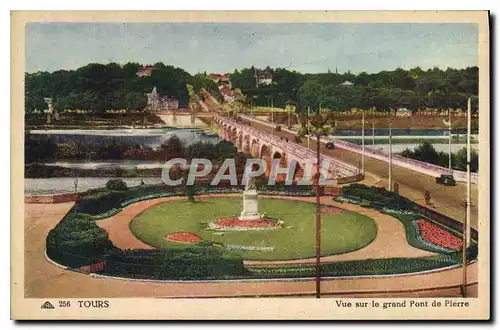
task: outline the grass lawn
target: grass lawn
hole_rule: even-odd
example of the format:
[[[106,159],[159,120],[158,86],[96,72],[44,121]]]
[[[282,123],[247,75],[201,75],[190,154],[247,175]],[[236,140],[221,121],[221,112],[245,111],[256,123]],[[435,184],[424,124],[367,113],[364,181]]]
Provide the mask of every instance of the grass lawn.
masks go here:
[[[132,221],[130,227],[133,233],[141,240],[153,246],[161,248],[190,246],[189,244],[172,242],[165,239],[165,234],[182,231],[197,233],[205,241],[211,241],[220,243],[225,246],[230,245],[272,247],[273,251],[252,251],[236,249],[231,249],[247,260],[283,260],[315,257],[315,204],[281,199],[259,198],[259,212],[266,212],[268,216],[281,219],[285,223],[284,227],[265,231],[251,231],[219,232],[207,229],[207,223],[219,218],[239,215],[242,208],[242,199],[234,197],[225,198],[221,197],[191,203],[186,201],[166,202],[150,208],[143,212]],[[344,253],[357,250],[367,245],[375,238],[377,229],[373,220],[361,214],[350,212],[344,212],[337,214],[322,214],[322,244],[321,249],[324,256]]]

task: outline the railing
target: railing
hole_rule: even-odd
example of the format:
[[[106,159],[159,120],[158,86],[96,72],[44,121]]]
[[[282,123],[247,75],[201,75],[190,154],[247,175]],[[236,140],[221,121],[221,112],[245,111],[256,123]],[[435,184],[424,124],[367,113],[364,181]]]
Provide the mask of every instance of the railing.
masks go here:
[[[407,168],[430,176],[437,177],[443,174],[450,174],[450,169],[421,161],[408,158],[398,155],[393,154],[392,159],[393,164],[399,166]],[[365,147],[365,155],[385,162],[389,162],[389,156],[388,152],[376,149]],[[334,146],[360,154],[362,153],[362,146],[349,142],[341,140],[336,140]],[[463,171],[452,170],[452,173],[456,181],[467,182],[467,173]],[[274,127],[271,123],[244,115],[240,116],[247,120],[255,122],[270,127]],[[471,173],[471,183],[478,183],[479,173]],[[296,132],[282,127],[282,130],[295,135],[298,133]],[[321,142],[326,143],[328,140],[322,137]]]

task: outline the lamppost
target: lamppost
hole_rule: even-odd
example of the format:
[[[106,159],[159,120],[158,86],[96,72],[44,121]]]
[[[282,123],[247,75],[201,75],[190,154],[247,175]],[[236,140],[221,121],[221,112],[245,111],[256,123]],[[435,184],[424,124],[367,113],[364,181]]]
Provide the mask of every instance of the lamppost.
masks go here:
[[[44,98],[44,101],[47,103],[48,109],[45,111],[47,114],[46,124],[50,124],[51,120],[51,116],[53,112],[52,102],[52,98],[46,98],[48,97]]]
[[[320,277],[321,270],[320,267],[321,262],[320,258],[321,254],[321,215],[320,192],[320,169],[321,165],[320,158],[320,137],[329,135],[333,133],[333,128],[330,124],[327,116],[319,114],[312,118],[312,121],[308,116],[307,122],[311,124],[311,127],[302,127],[298,132],[298,136],[302,137],[309,133],[311,133],[316,136],[316,173],[314,183],[316,190],[316,265],[315,270],[316,294],[316,298],[321,298]]]
[[[273,100],[271,100],[271,113],[272,129],[272,133],[274,136],[274,129],[275,131],[274,124],[274,115]]]
[[[449,171],[451,175],[452,173],[452,133],[451,112],[449,108],[448,110],[448,120],[447,122],[444,118],[443,120],[444,124],[448,127],[449,139],[448,147],[449,161]]]
[[[471,103],[471,99],[469,96],[467,104],[467,205],[466,224],[467,222],[466,231],[466,236],[467,248],[470,244],[470,240],[471,230],[470,226],[471,220],[471,122],[472,112]]]
[[[372,108],[372,140],[373,148],[375,148],[375,108]]]
[[[308,142],[307,147],[309,151],[310,148],[310,134],[309,130],[310,124],[310,106],[308,106],[307,121],[307,140]]]
[[[452,129],[451,116],[451,112],[452,111],[448,110],[448,115],[449,119],[448,119],[449,137],[449,170],[451,174],[452,172]]]
[[[462,203],[463,208],[464,206],[465,214],[463,226],[462,241],[462,288],[461,286],[462,295],[465,299],[467,296],[467,212],[469,203],[465,199]]]
[[[467,188],[466,199],[463,203],[465,210],[465,217],[463,227],[462,254],[463,274],[462,293],[464,297],[467,297],[467,249],[470,244],[470,240],[471,207],[471,170],[470,166],[471,160],[471,113],[472,113],[471,106],[471,98],[468,98],[467,103]]]
[[[362,115],[362,168],[362,173],[364,176],[365,170],[365,115],[363,110]]]
[[[388,191],[392,191],[392,121],[390,117],[389,120],[389,171],[388,178],[389,176],[388,183]]]

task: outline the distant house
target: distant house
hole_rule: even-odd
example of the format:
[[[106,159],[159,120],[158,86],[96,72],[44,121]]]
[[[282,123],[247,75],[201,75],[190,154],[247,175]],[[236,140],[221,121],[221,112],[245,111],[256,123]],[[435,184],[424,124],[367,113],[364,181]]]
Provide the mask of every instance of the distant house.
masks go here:
[[[236,94],[237,94],[236,91],[232,90],[228,90],[223,93],[223,97],[226,102],[230,103],[234,102]]]
[[[151,76],[153,70],[155,69],[153,65],[145,65],[138,69],[137,73],[136,74],[138,77]]]
[[[174,110],[179,108],[179,104],[177,99],[168,97],[162,97],[162,105],[165,110]]]
[[[350,81],[347,80],[345,81],[344,82],[340,84],[340,86],[345,87],[350,87],[354,86],[354,83]]]
[[[270,70],[266,68],[267,69],[262,70],[256,69],[255,71],[256,87],[260,86],[261,85],[271,85],[273,81],[273,79],[272,74]]]
[[[208,78],[212,80],[216,83],[218,84],[221,83],[229,83],[229,75],[228,73],[220,74],[216,73],[212,73],[208,75]]]
[[[147,93],[146,95],[148,99],[146,109],[154,112],[163,111],[173,110],[178,109],[179,103],[177,99],[165,96],[162,97],[157,91],[155,86],[151,93]]]

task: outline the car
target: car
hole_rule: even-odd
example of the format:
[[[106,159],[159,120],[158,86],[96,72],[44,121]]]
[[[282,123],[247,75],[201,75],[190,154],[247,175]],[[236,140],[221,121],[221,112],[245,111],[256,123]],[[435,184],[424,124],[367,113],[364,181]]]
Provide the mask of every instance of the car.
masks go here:
[[[326,143],[326,148],[329,149],[334,149],[335,147],[333,142],[331,141],[330,141]]]
[[[456,182],[453,176],[454,175],[450,175],[442,174],[441,176],[436,178],[436,183],[448,186],[455,186],[456,184]]]

